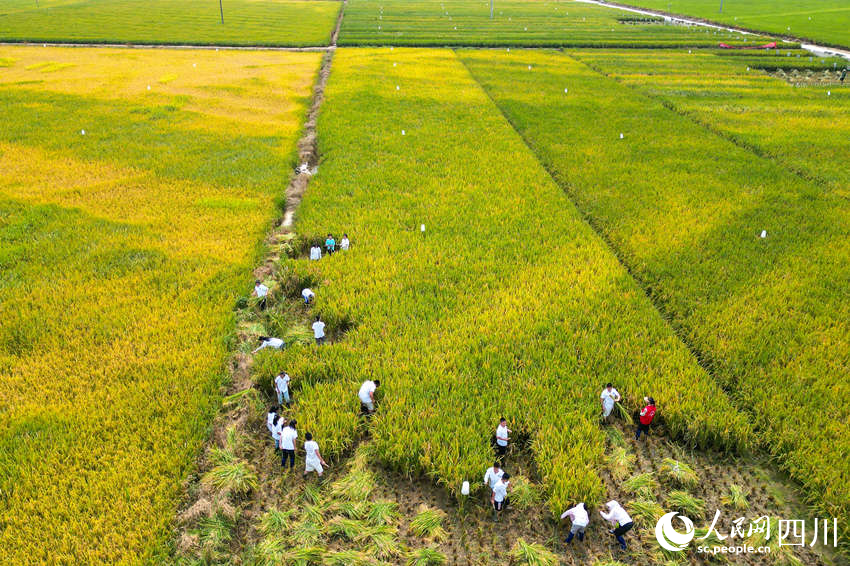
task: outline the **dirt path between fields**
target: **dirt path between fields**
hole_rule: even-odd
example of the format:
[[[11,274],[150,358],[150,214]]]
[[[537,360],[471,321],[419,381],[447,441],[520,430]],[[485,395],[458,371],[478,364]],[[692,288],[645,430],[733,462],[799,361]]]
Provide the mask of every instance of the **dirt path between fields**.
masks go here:
[[[577,0],[577,1],[644,15],[664,17],[672,22],[687,25],[692,25],[740,33],[773,37],[787,41],[800,43],[802,48],[811,52],[820,57],[829,56],[837,56],[850,60],[850,51],[843,46],[831,45],[822,45],[805,38],[779,34],[731,25],[695,17],[679,15],[667,12],[637,7],[631,5],[603,0]]]

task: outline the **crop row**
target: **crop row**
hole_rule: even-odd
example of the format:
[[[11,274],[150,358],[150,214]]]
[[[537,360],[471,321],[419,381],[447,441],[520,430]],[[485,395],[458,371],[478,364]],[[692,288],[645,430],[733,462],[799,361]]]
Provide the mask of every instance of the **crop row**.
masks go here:
[[[604,234],[678,332],[699,353],[706,366],[752,420],[765,445],[826,515],[850,519],[850,491],[847,486],[850,407],[847,403],[850,350],[850,307],[845,290],[850,279],[850,245],[847,239],[850,206],[841,191],[825,191],[820,184],[807,181],[769,158],[754,154],[636,90],[604,76],[564,54],[463,52],[460,57],[600,232]],[[731,106],[754,96],[746,91],[752,83],[778,92],[788,106],[812,106],[811,96],[771,78],[748,78],[739,70],[738,90],[725,89]],[[679,93],[676,104],[694,104],[700,93],[691,85],[691,95]],[[705,77],[690,84],[708,83],[702,92],[721,97]],[[766,137],[769,126],[754,127],[757,136]],[[710,122],[715,115],[707,110],[704,119]],[[846,97],[831,102],[846,105]]]

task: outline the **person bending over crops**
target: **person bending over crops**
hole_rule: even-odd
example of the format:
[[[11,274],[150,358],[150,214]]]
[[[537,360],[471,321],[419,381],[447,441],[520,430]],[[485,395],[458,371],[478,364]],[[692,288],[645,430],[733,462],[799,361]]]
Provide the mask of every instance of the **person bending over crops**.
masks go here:
[[[258,305],[261,310],[265,310],[266,306],[266,298],[270,289],[259,280],[256,280],[254,289],[253,293],[259,300]]]
[[[570,544],[574,537],[577,537],[580,542],[584,540],[585,530],[589,523],[589,517],[586,505],[582,502],[576,504],[561,515],[561,521],[569,517],[571,521],[571,528],[569,534],[565,539],[565,543]]]
[[[298,435],[296,429],[297,421],[293,419],[282,430],[280,434],[280,447],[282,451],[281,465],[285,470],[287,458],[290,463],[289,466],[290,470],[294,469],[296,448],[295,445],[295,441]]]
[[[509,483],[510,474],[505,472],[493,488],[491,494],[491,502],[494,512],[494,519],[498,521],[500,515],[509,502],[508,494],[510,487],[510,481]]]
[[[318,476],[322,478],[323,470],[323,466],[327,466],[320,453],[318,443],[314,441],[311,433],[307,432],[305,435],[305,440],[304,447],[306,456],[305,465],[305,470],[303,476],[306,477],[308,473],[313,471],[317,472]]]
[[[656,412],[655,402],[652,397],[643,397],[646,405],[640,413],[639,422],[637,426],[635,436],[636,440],[639,440],[641,433],[649,435],[649,428],[655,416]]]
[[[273,383],[274,388],[277,395],[278,403],[281,404],[285,402],[287,406],[290,406],[289,384],[291,380],[290,376],[284,371],[282,371],[274,378]]]
[[[496,430],[496,451],[500,461],[503,461],[507,453],[509,441],[509,435],[512,431],[508,428],[506,419],[502,417]]]
[[[274,430],[275,418],[278,414],[279,410],[279,406],[271,406],[267,414],[267,428],[270,433],[274,434]]]
[[[484,483],[487,488],[492,491],[495,486],[502,477],[504,475],[504,471],[501,467],[499,462],[495,461],[492,467],[488,468],[484,476]]]
[[[269,347],[274,348],[279,350],[283,348],[285,344],[284,344],[283,340],[274,337],[260,336],[258,339],[259,345],[256,349],[252,351],[252,355],[263,349]]]
[[[310,250],[310,260],[315,261],[317,261],[321,259],[322,255],[322,251],[320,246],[312,246]]]
[[[600,397],[602,409],[603,422],[610,423],[612,419],[612,414],[616,403],[622,400],[618,391],[613,387],[612,383],[609,382],[603,390]]]
[[[380,380],[368,380],[363,382],[359,390],[358,395],[362,406],[364,407],[367,414],[372,414],[375,410],[375,402],[374,395],[376,390],[380,385]]]
[[[315,293],[309,288],[302,289],[302,298],[304,299],[305,305],[310,305],[314,301],[315,297]]]
[[[336,243],[331,233],[329,233],[325,242],[325,248],[328,254],[335,253]]]
[[[600,511],[602,518],[616,526],[614,529],[609,529],[609,531],[616,539],[623,551],[625,551],[627,547],[624,536],[633,526],[633,522],[631,518],[622,506],[616,500],[612,500],[607,503],[608,512]]]
[[[343,234],[343,238],[340,242],[340,250],[344,251],[348,250],[350,246],[350,242],[348,237],[347,234]]]
[[[312,328],[314,333],[314,337],[317,345],[323,345],[325,341],[325,323],[321,321],[319,316],[317,316],[314,323],[312,324]]]

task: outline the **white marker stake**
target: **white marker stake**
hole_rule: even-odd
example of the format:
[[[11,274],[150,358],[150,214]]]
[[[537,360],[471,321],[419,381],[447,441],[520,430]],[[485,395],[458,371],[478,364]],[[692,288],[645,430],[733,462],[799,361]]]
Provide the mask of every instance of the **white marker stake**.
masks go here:
[[[425,224],[421,224],[420,229],[420,231],[424,238],[425,234]]]
[[[532,66],[530,65],[528,65],[528,70],[531,70],[532,68]]]
[[[828,91],[827,94],[829,96],[831,96],[831,91]]]
[[[767,234],[766,230],[762,230],[760,236],[762,239],[766,238]]]
[[[397,65],[398,64],[394,62],[393,65],[393,67],[396,67]]]
[[[193,68],[196,68],[196,64],[194,62],[193,64]]]
[[[396,85],[396,90],[398,91],[400,90],[400,86],[398,85]]]
[[[565,95],[567,92],[568,94],[568,90],[566,87],[564,90]]]
[[[149,85],[147,85],[147,90],[149,91],[151,90],[151,86]]]
[[[405,130],[402,130],[401,133],[403,136],[406,135]]]
[[[624,139],[624,134],[622,133],[620,133],[619,137],[620,139]]]
[[[470,491],[470,485],[468,481],[464,481],[462,484],[461,493],[462,495],[467,496],[469,495]]]
[[[82,130],[81,131],[81,135],[85,135],[86,133],[84,129]]]

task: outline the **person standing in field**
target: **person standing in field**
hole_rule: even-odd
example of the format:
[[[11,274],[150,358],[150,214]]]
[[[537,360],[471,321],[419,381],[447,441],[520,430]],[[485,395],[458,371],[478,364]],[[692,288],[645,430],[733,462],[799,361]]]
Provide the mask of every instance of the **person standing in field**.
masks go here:
[[[291,380],[290,376],[284,371],[282,371],[274,378],[273,383],[274,388],[277,395],[278,403],[281,404],[285,402],[287,406],[290,406],[289,384]]]
[[[495,487],[504,474],[504,470],[501,469],[500,463],[497,461],[493,463],[493,466],[487,469],[484,476],[484,483],[491,492]]]
[[[253,293],[258,299],[258,305],[261,310],[265,310],[266,306],[266,300],[269,290],[269,288],[265,285],[258,279],[255,281],[255,285]]]
[[[305,435],[305,442],[304,447],[306,456],[305,463],[305,470],[303,476],[306,477],[309,472],[315,471],[321,479],[323,472],[323,466],[327,466],[320,453],[318,443],[314,441],[311,433],[307,432]]]
[[[269,347],[280,350],[285,346],[283,340],[274,337],[260,336],[258,339],[260,345],[256,349],[252,351],[252,354],[255,354],[259,351],[265,348]]]
[[[649,435],[649,428],[655,416],[656,412],[655,402],[652,397],[643,397],[646,404],[640,413],[639,420],[636,430],[635,439],[638,441],[642,432],[647,436]]]
[[[280,449],[280,444],[281,434],[286,425],[286,421],[281,415],[276,414],[273,419],[272,429],[271,431],[272,437],[275,442],[275,449]]]
[[[314,323],[312,324],[312,328],[314,333],[314,337],[317,345],[322,345],[325,341],[325,323],[321,321],[319,316],[317,316]]]
[[[633,522],[631,518],[622,506],[616,500],[611,500],[606,505],[609,512],[600,511],[600,514],[604,520],[609,521],[612,525],[616,525],[614,529],[609,529],[609,531],[616,539],[621,548],[624,552],[627,548],[624,536],[633,526]]]
[[[316,261],[321,260],[322,254],[321,247],[319,246],[312,246],[310,249],[310,260],[312,261]]]
[[[361,404],[365,409],[367,414],[372,414],[375,410],[375,402],[374,395],[376,390],[380,385],[380,380],[365,380],[359,389],[358,396]]]
[[[494,512],[494,518],[498,521],[500,515],[509,502],[508,494],[510,487],[510,481],[509,483],[510,474],[505,472],[493,488],[491,494],[491,502]]]
[[[328,254],[333,254],[335,251],[336,243],[331,233],[329,233],[325,242],[325,248]]]
[[[315,298],[315,293],[309,288],[304,288],[301,293],[305,303],[305,305],[309,306]]]
[[[350,246],[350,242],[348,237],[347,234],[343,234],[343,238],[340,242],[340,250],[344,251],[348,250]]]
[[[561,515],[561,521],[569,517],[571,521],[571,528],[569,534],[565,539],[565,543],[570,544],[574,537],[577,537],[580,542],[584,540],[585,530],[589,523],[589,517],[586,506],[583,502],[576,504]]]
[[[618,391],[613,387],[612,383],[609,382],[603,390],[600,397],[603,420],[606,423],[610,423],[612,419],[612,414],[616,403],[620,401],[621,397]]]
[[[512,431],[508,428],[506,419],[502,417],[496,430],[496,451],[500,461],[504,461],[507,453],[510,438],[509,435]]]
[[[297,421],[293,419],[283,428],[280,434],[280,447],[282,451],[281,465],[285,470],[287,458],[290,463],[289,466],[290,470],[294,469],[296,448],[295,441],[298,435],[296,429]]]
[[[271,406],[267,414],[267,428],[274,439],[275,431],[275,419],[278,415],[279,407],[277,406]],[[276,442],[276,447],[278,447]]]

